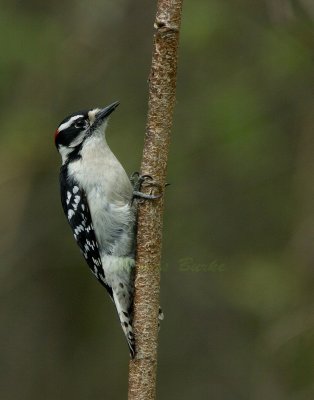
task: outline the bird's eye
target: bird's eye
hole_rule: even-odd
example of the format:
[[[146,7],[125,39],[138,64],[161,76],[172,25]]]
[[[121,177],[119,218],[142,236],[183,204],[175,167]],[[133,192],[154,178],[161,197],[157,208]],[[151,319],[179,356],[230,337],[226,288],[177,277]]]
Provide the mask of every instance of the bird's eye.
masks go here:
[[[74,126],[76,128],[84,128],[86,123],[85,122],[84,120],[80,120],[76,122]]]

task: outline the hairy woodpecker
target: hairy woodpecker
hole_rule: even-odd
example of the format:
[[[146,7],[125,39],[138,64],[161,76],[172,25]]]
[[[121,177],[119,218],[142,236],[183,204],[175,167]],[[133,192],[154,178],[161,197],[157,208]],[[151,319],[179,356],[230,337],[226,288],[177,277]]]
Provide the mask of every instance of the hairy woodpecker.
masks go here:
[[[92,272],[109,293],[116,307],[120,321],[130,349],[131,356],[134,357],[134,339],[132,327],[132,309],[134,284],[136,204],[133,200],[134,192],[136,196],[142,195],[133,186],[123,167],[109,148],[104,133],[109,116],[120,103],[116,102],[102,109],[97,108],[85,111],[73,113],[61,122],[55,133],[55,143],[62,159],[62,164],[60,174],[61,198],[63,209],[73,232],[75,238]],[[154,198],[158,196],[143,195],[147,198]]]

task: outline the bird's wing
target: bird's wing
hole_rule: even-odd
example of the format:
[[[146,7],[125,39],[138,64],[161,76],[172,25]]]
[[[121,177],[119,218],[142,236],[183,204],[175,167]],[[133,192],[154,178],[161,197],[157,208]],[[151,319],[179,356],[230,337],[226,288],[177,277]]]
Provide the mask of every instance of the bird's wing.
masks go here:
[[[99,251],[99,247],[97,241],[88,204],[84,190],[73,182],[70,185],[62,173],[60,175],[61,195],[61,199],[64,212],[72,229],[74,237],[88,265],[95,276],[108,291],[112,298],[112,290],[106,281]]]

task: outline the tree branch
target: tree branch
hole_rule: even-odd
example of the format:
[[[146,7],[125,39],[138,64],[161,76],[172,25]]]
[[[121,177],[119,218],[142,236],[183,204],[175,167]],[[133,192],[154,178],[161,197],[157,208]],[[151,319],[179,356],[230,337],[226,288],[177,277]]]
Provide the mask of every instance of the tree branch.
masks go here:
[[[136,352],[136,358],[130,361],[129,370],[129,389],[128,396],[129,400],[151,400],[156,398],[157,343],[158,331],[159,292],[163,206],[163,198],[153,201],[146,201],[139,205],[138,216],[137,248],[133,327],[135,336]],[[154,25],[155,29],[151,70],[149,80],[149,92],[148,115],[141,168],[141,175],[148,174],[164,188],[166,174],[170,137],[175,99],[177,64],[177,55],[182,5],[182,0],[158,0],[156,17]]]

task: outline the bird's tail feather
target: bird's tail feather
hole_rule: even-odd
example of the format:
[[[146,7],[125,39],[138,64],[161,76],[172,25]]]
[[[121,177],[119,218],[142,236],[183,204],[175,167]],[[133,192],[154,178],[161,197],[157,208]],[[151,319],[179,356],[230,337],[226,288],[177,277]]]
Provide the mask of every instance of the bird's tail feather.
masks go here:
[[[125,297],[121,298],[125,293],[117,292],[113,289],[113,297],[114,301],[118,314],[121,325],[129,346],[130,352],[131,357],[134,358],[135,352],[135,345],[132,324],[133,317],[130,308],[125,305],[131,302],[126,301]]]

